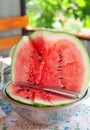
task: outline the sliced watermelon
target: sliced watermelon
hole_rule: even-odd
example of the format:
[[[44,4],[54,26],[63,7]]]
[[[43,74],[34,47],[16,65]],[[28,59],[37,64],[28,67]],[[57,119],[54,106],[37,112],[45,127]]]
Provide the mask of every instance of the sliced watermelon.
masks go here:
[[[25,83],[20,83],[22,82],[16,83],[17,82],[8,84],[8,86],[6,88],[6,94],[12,99],[20,103],[27,104],[27,105],[31,105],[40,107],[53,106],[60,105],[58,106],[62,105],[61,106],[63,105],[70,104],[70,103],[75,101],[76,100],[69,97],[61,95],[56,95],[58,94],[51,93],[41,90],[30,87],[30,85]]]
[[[28,36],[23,37],[17,45],[14,51],[12,59],[11,72],[12,78],[12,82],[23,82],[31,84],[37,84],[41,86],[39,87],[44,87],[44,86],[52,88],[59,88],[67,90],[71,92],[81,93],[81,98],[85,94],[88,87],[90,76],[90,64],[89,57],[87,53],[87,51],[81,41],[74,36],[70,34],[63,32],[56,32],[48,30],[38,30],[28,37]],[[74,99],[66,98],[68,97],[60,96],[56,95],[44,92],[40,93],[39,90],[34,90],[34,95],[33,104],[31,101],[30,104],[47,105],[60,105],[69,103],[74,101]],[[11,93],[8,86],[7,92],[13,99],[15,94],[13,89],[12,93]],[[23,98],[25,98],[21,95],[16,95],[15,100],[19,96]],[[24,102],[20,98],[20,102]],[[10,87],[11,90],[14,87]]]

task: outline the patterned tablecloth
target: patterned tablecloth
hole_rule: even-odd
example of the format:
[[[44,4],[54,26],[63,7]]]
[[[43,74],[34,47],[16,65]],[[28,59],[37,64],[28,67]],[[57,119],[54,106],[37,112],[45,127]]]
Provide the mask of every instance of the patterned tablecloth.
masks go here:
[[[89,98],[85,100],[81,106],[81,108],[72,116],[73,117],[69,119],[64,122],[63,123],[61,127],[59,124],[54,124],[50,126],[42,126],[34,124],[31,123],[21,117],[16,113],[12,107],[13,106],[9,103],[5,103],[3,99],[0,96],[0,130],[90,130],[90,96]]]
[[[73,115],[71,119],[69,119],[64,122],[63,123],[61,127],[59,124],[54,124],[51,126],[42,126],[34,124],[31,123],[19,116],[13,109],[11,104],[10,103],[6,104],[4,104],[4,102],[1,98],[0,101],[0,130],[90,130],[90,98],[89,98],[85,101],[84,101],[80,109]]]

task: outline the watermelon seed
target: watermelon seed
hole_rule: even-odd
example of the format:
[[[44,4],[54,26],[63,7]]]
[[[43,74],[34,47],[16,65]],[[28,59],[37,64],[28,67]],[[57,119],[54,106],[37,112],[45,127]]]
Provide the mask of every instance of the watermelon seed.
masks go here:
[[[58,79],[63,79],[63,77],[61,77]]]
[[[36,53],[33,49],[33,53],[36,54]]]
[[[41,85],[39,83],[35,83],[35,85]]]
[[[59,57],[63,56],[61,55],[63,54],[59,54]]]
[[[34,82],[34,86],[35,85],[38,83]]]
[[[29,99],[29,96],[26,96],[26,99]]]
[[[57,62],[62,62],[62,59],[61,59]]]
[[[29,77],[32,77],[34,75],[29,75]]]
[[[61,68],[63,66],[58,66],[58,68]]]
[[[23,87],[22,89],[18,89],[17,92],[18,93],[21,91],[25,91],[25,89]]]
[[[38,59],[38,62],[42,62],[41,58],[39,61]]]
[[[62,62],[63,58],[62,60],[63,56],[61,53],[59,56],[60,60],[57,62]]]
[[[26,89],[27,92],[30,92],[30,89]]]
[[[27,81],[32,82],[29,78]]]
[[[42,93],[42,91],[39,91],[39,93]]]
[[[19,90],[21,91],[25,91],[25,89],[23,88],[21,89]]]
[[[20,86],[20,88],[25,88],[22,86]]]
[[[34,82],[34,85],[41,85],[38,83]]]
[[[39,54],[37,55],[42,56],[42,54]]]
[[[64,56],[61,54],[58,56],[61,58]]]
[[[31,56],[32,59],[35,57]]]
[[[63,87],[62,85],[62,89],[66,89],[66,88],[65,84]]]

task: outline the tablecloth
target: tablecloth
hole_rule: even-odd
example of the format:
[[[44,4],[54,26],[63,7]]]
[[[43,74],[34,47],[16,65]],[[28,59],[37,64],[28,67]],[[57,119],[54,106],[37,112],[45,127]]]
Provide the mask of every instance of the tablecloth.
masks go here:
[[[33,125],[30,121],[29,123],[26,119],[24,119],[15,112],[11,104],[9,103],[4,103],[4,100],[0,98],[0,130],[90,130],[90,98],[89,98],[81,104],[81,108],[69,119],[63,122],[61,127],[59,124],[54,124],[50,126],[42,126],[34,124]]]

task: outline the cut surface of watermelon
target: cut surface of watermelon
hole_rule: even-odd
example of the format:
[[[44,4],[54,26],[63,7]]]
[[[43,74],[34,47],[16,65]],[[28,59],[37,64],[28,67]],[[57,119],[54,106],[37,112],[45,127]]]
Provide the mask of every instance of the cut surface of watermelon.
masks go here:
[[[30,85],[25,83],[21,83],[21,82],[19,83],[12,83],[8,84],[8,86],[6,88],[6,94],[12,99],[20,103],[28,105],[32,105],[40,107],[52,106],[61,105],[61,106],[63,105],[70,104],[70,103],[75,101],[76,100],[69,97],[61,95],[62,96],[55,94],[51,93],[38,89],[37,89],[30,87]],[[61,102],[60,103],[60,104],[57,103]]]
[[[33,34],[29,36],[31,37],[25,36],[20,40],[15,49],[13,53],[12,60],[11,70],[12,80],[14,82],[23,82],[33,84],[37,84],[41,86],[42,87],[44,86],[52,88],[58,88],[67,90],[71,92],[75,92],[79,93],[83,96],[87,90],[90,77],[90,66],[89,57],[85,48],[81,41],[74,36],[70,34],[62,32],[57,32],[46,30],[38,30],[33,33]],[[67,103],[73,102],[73,99],[69,99],[65,97],[49,94],[49,95],[45,92],[40,93],[39,90],[32,90],[34,91],[32,94],[33,99],[31,99],[30,104],[49,105],[61,105]],[[19,97],[25,98],[21,95],[17,95],[16,97],[21,96]],[[13,90],[12,97],[15,95]],[[47,95],[49,96],[47,98],[46,94]],[[11,95],[11,93],[8,94]]]

